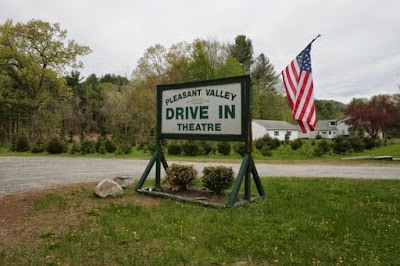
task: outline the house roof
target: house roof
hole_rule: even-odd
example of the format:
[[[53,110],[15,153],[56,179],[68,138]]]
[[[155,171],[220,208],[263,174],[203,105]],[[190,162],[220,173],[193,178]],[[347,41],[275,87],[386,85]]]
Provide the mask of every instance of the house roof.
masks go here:
[[[295,126],[285,121],[271,120],[254,120],[252,121],[262,126],[263,127],[268,130],[297,130],[299,129]]]
[[[336,122],[336,120],[320,120],[316,122],[318,123],[317,124],[315,130],[318,131],[331,131],[336,130],[336,123],[334,126],[330,125],[330,122]]]

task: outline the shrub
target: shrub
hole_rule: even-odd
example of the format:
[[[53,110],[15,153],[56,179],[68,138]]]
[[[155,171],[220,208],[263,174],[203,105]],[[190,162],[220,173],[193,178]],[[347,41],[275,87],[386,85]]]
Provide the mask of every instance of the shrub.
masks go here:
[[[318,143],[314,149],[314,156],[316,157],[320,157],[325,154],[329,152],[331,148],[331,146],[329,142],[325,139],[324,139],[319,142]]]
[[[228,156],[230,154],[231,150],[231,143],[227,141],[220,141],[222,142],[218,142],[217,146],[218,152],[224,155],[224,156]]]
[[[96,151],[96,142],[94,141],[87,140],[83,140],[81,143],[81,152],[82,154],[86,154],[95,153]]]
[[[208,166],[203,169],[203,175],[202,180],[201,178],[204,187],[209,189],[211,190],[216,194],[222,194],[223,191],[230,187],[233,183],[234,177],[234,173],[232,167],[218,166],[212,167],[214,166]]]
[[[15,142],[15,151],[20,152],[25,152],[30,150],[30,148],[29,141],[26,135],[20,135],[22,136],[18,136]]]
[[[192,141],[188,140],[190,141],[185,141],[182,145],[182,150],[184,155],[187,156],[195,156],[200,155],[200,149],[198,143],[194,141]]]
[[[32,147],[31,152],[34,153],[41,153],[45,151],[45,146],[43,142],[44,141],[39,140],[35,142]]]
[[[51,154],[60,154],[66,151],[67,149],[67,147],[62,139],[58,138],[51,138],[49,142],[47,144],[46,151]]]
[[[182,153],[182,149],[181,145],[177,142],[172,142],[170,143],[169,143],[167,151],[168,151],[168,154],[173,155],[180,155]]]
[[[290,143],[291,149],[294,150],[298,150],[303,144],[301,140],[302,139],[297,139],[291,142]]]
[[[333,140],[332,148],[334,152],[334,153],[341,154],[339,153],[344,153],[350,150],[351,147],[349,141],[343,137],[341,136],[337,137]]]
[[[357,136],[353,136],[348,139],[350,146],[351,149],[355,152],[360,152],[364,150],[364,144],[361,138]]]
[[[263,146],[263,147],[260,152],[261,152],[262,155],[268,157],[272,156],[272,151],[270,150],[268,145],[267,145]]]
[[[80,153],[81,152],[81,148],[79,144],[74,142],[72,147],[70,151],[70,154]]]
[[[369,150],[374,148],[375,146],[375,140],[372,138],[367,137],[363,138],[363,141],[365,149],[368,149]]]
[[[211,142],[207,141],[201,141],[200,143],[201,151],[202,155],[206,155],[210,154],[213,150],[213,146]]]
[[[117,147],[113,142],[112,140],[106,139],[105,142],[105,146],[108,153],[114,153],[116,151]]]
[[[116,150],[116,154],[130,154],[132,150],[132,145],[128,143],[121,143],[117,146]]]
[[[241,143],[237,143],[234,145],[234,149],[235,153],[239,154],[241,157],[245,157],[244,156],[246,152],[245,146],[246,147],[244,143],[240,142]]]
[[[318,140],[320,139],[323,139],[322,135],[319,134],[314,138]]]
[[[166,171],[166,181],[171,185],[177,187],[181,190],[185,190],[186,189],[194,183],[197,177],[197,171],[194,167],[193,165],[182,165],[173,163],[175,164],[170,165]]]
[[[269,144],[272,140],[272,138],[268,135],[270,134],[267,134],[263,136],[264,137],[259,138],[255,141],[255,145],[257,149],[261,151],[265,145],[269,145]]]
[[[279,148],[281,144],[281,143],[277,138],[273,138],[269,144],[271,150],[274,150]]]

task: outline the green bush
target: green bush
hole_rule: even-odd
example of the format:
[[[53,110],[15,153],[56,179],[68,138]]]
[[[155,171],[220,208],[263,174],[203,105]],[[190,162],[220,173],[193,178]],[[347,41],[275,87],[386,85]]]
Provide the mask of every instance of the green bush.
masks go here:
[[[302,139],[297,139],[291,142],[290,143],[291,149],[294,150],[298,150],[303,144],[301,140]]]
[[[348,139],[350,146],[350,148],[355,152],[360,152],[364,150],[364,144],[362,138],[361,138],[357,136],[353,136],[349,138]]]
[[[105,147],[108,153],[114,153],[116,151],[117,147],[112,140],[106,139],[105,142]]]
[[[244,143],[240,142],[239,143],[235,143],[234,148],[235,153],[239,154],[241,157],[245,157],[244,156],[246,153],[246,149],[245,149],[246,147]]]
[[[350,150],[351,147],[349,141],[345,138],[341,136],[334,138],[333,141],[332,148],[334,153],[339,154],[344,153]]]
[[[188,156],[195,156],[200,155],[200,148],[197,142],[189,140],[190,141],[187,141],[183,142],[182,147],[183,155]]]
[[[234,177],[234,173],[232,167],[218,166],[212,167],[214,166],[208,166],[203,169],[203,174],[202,179],[201,179],[204,187],[207,188],[211,190],[216,194],[222,194],[223,191],[230,187],[233,183]]]
[[[94,141],[87,140],[83,140],[80,144],[81,148],[81,152],[82,154],[86,154],[95,153],[96,151],[96,142]]]
[[[325,139],[321,139],[323,140],[319,141],[314,149],[314,156],[316,157],[320,157],[325,154],[329,152],[331,150],[331,146],[329,142]]]
[[[63,140],[59,138],[51,138],[46,147],[46,151],[51,154],[60,154],[66,151],[67,149],[67,147]]]
[[[269,146],[270,142],[271,144],[272,138],[268,135],[270,134],[267,134],[263,136],[264,137],[259,138],[255,141],[255,145],[257,149],[261,151],[265,145]]]
[[[266,145],[262,147],[261,151],[260,151],[263,156],[268,157],[272,156],[272,151],[270,150],[268,145]]]
[[[180,155],[182,152],[182,148],[180,144],[181,143],[176,142],[172,142],[170,143],[169,144],[167,150],[168,154],[173,155]]]
[[[319,134],[314,138],[318,140],[323,139],[322,135]]]
[[[31,150],[32,153],[41,153],[45,151],[45,143],[44,145],[43,141],[39,140],[35,142],[32,147]]]
[[[224,155],[224,156],[228,156],[230,154],[231,150],[231,143],[227,141],[221,141],[219,142],[218,142],[217,146],[218,152]]]
[[[70,154],[74,154],[79,153],[81,152],[81,148],[79,144],[74,142],[73,141],[72,149],[71,147]]]
[[[202,155],[206,155],[210,154],[213,150],[213,146],[211,142],[207,141],[200,141],[201,153]]]
[[[15,151],[20,152],[25,152],[30,150],[29,140],[28,139],[26,135],[20,135],[22,136],[18,136],[15,141]]]
[[[171,185],[175,187],[177,187],[181,190],[185,190],[189,187],[193,185],[197,177],[197,171],[194,167],[193,165],[185,165],[175,164],[175,163],[168,167],[166,171],[166,182]]]
[[[269,145],[272,151],[273,150],[278,149],[280,147],[281,143],[277,138],[273,138],[269,144]]]
[[[365,149],[369,149],[367,150],[373,149],[376,145],[376,143],[374,139],[372,138],[366,137],[362,139],[364,140],[363,141]]]

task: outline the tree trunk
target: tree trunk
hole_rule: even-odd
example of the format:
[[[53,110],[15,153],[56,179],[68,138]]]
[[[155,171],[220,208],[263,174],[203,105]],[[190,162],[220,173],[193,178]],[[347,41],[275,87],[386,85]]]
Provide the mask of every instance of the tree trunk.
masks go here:
[[[30,117],[31,133],[32,136],[34,140],[42,139],[41,138],[41,132],[39,127],[38,108],[35,106],[34,106],[30,108],[30,114],[29,112]]]

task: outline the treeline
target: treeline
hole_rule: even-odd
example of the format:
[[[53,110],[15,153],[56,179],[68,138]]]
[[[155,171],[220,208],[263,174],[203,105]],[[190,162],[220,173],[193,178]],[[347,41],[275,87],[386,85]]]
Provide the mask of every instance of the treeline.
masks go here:
[[[32,143],[47,141],[54,138],[69,139],[77,142],[89,140],[92,135],[108,139],[112,138],[114,143],[132,145],[139,144],[144,145],[154,138],[156,123],[156,85],[163,84],[194,81],[251,74],[253,83],[253,119],[283,120],[291,122],[291,111],[281,83],[275,79],[277,74],[266,54],[254,55],[251,38],[239,34],[230,44],[214,40],[197,39],[190,43],[183,42],[174,44],[167,48],[159,44],[150,47],[146,50],[129,77],[111,74],[100,76],[92,74],[84,78],[79,71],[82,66],[79,58],[90,53],[90,48],[67,38],[67,31],[60,28],[59,24],[52,24],[39,20],[32,20],[24,24],[9,20],[0,26],[0,145],[10,145],[17,138],[22,136]],[[339,102],[316,100],[318,119],[338,119],[344,116],[345,106]]]
[[[254,103],[254,118],[288,120],[292,114],[278,82],[270,83],[276,75],[273,65],[264,54],[254,55],[252,41],[244,35],[237,36],[232,43],[224,43],[214,40],[197,39],[190,43],[181,42],[167,48],[159,44],[149,47],[138,61],[130,77],[119,76],[111,73],[100,77],[92,74],[85,78],[81,76],[79,69],[82,65],[78,58],[91,52],[90,48],[67,39],[67,32],[58,25],[38,20],[32,20],[24,24],[9,20],[0,27],[0,144],[11,143],[17,136],[24,135],[32,142],[70,136],[81,139],[92,134],[110,137],[132,143],[148,142],[154,135],[156,111],[156,84],[184,82],[251,74],[254,82],[253,91],[256,96],[269,85],[267,92]]]

